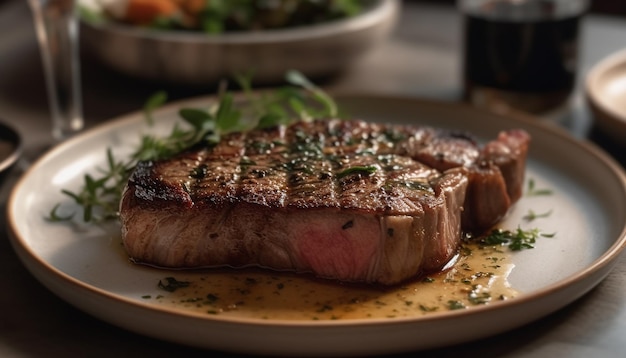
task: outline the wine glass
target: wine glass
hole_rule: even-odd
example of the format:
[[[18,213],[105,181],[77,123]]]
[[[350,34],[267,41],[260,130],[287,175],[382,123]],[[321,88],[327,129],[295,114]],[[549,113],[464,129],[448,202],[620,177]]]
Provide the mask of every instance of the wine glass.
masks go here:
[[[84,125],[82,113],[82,106],[78,44],[78,25],[74,0],[28,0],[33,15],[36,33],[41,53],[52,120],[52,136],[55,141],[59,142],[71,136],[82,129]]]

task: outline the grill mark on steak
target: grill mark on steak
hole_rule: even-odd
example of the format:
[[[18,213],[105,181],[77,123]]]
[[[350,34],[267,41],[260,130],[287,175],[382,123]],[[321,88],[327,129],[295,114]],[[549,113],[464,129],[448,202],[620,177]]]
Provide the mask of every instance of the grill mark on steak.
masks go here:
[[[282,163],[285,152],[284,147],[276,144],[284,140],[284,130],[280,127],[269,130],[248,132],[242,145],[242,150],[244,154],[240,159],[241,178],[238,184],[238,197],[245,202],[273,207],[283,207],[287,197],[285,189],[287,173],[275,163]]]
[[[310,272],[322,277],[340,280],[394,284],[415,276],[441,269],[456,253],[463,229],[469,231],[486,230],[502,218],[520,195],[529,136],[523,131],[508,131],[481,148],[467,135],[425,127],[375,124],[361,121],[320,120],[226,135],[213,147],[192,149],[166,161],[139,163],[129,182],[120,205],[123,241],[130,257],[135,261],[165,267],[259,266],[279,270]]]
[[[289,200],[287,206],[297,208],[338,207],[337,193],[339,189],[333,179],[333,164],[324,154],[325,137],[327,130],[326,123],[319,122],[315,123],[300,123],[289,128],[287,140],[290,144],[288,160],[284,166],[289,172]]]

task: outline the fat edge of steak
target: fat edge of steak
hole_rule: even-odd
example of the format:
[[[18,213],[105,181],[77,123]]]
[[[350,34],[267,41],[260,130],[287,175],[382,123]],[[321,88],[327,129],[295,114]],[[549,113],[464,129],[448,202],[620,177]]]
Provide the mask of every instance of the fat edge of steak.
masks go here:
[[[489,228],[502,218],[520,196],[529,137],[525,132],[517,130],[503,132],[493,141],[481,148],[467,136],[435,129],[373,124],[360,121],[316,121],[244,134],[229,135],[216,146],[187,152],[172,160],[156,163],[141,163],[130,180],[121,204],[122,233],[126,249],[133,260],[158,266],[183,268],[223,266],[241,267],[253,266],[313,273],[317,276],[341,280],[393,284],[421,274],[440,270],[456,253],[463,230],[476,232]]]

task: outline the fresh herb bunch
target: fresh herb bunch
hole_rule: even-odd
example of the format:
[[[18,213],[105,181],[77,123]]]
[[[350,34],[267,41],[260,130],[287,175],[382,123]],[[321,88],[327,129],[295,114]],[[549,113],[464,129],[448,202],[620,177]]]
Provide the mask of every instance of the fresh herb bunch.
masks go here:
[[[185,125],[175,124],[170,134],[162,138],[144,134],[138,147],[128,159],[121,161],[115,158],[110,148],[106,151],[107,161],[107,168],[100,168],[97,177],[86,173],[82,188],[78,191],[62,190],[62,193],[72,198],[74,202],[83,208],[83,221],[87,223],[101,222],[117,218],[122,191],[138,161],[153,161],[165,159],[196,145],[213,145],[219,141],[221,135],[232,132],[249,130],[255,128],[264,128],[299,121],[309,121],[315,118],[335,118],[339,116],[337,105],[331,97],[297,71],[288,71],[286,75],[287,86],[270,92],[253,92],[249,77],[239,76],[237,80],[248,100],[235,106],[233,93],[224,91],[219,95],[217,103],[211,108],[183,108],[179,110],[179,115]],[[167,100],[167,95],[163,92],[158,92],[147,101],[144,107],[145,118],[150,126],[154,123],[153,111],[163,105]],[[72,220],[75,214],[63,215],[59,213],[61,204],[57,204],[52,208],[47,219],[51,221],[65,221]]]

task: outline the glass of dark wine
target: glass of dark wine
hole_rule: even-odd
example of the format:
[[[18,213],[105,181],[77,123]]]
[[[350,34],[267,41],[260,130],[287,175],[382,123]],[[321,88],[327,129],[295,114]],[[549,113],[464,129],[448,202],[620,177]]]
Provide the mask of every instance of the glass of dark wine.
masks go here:
[[[538,115],[543,115],[566,105],[574,89],[576,82],[580,36],[579,26],[582,18],[588,7],[589,0],[459,0],[458,3],[464,19],[464,45],[463,62],[464,96],[466,100],[477,106],[500,112],[515,110]]]

